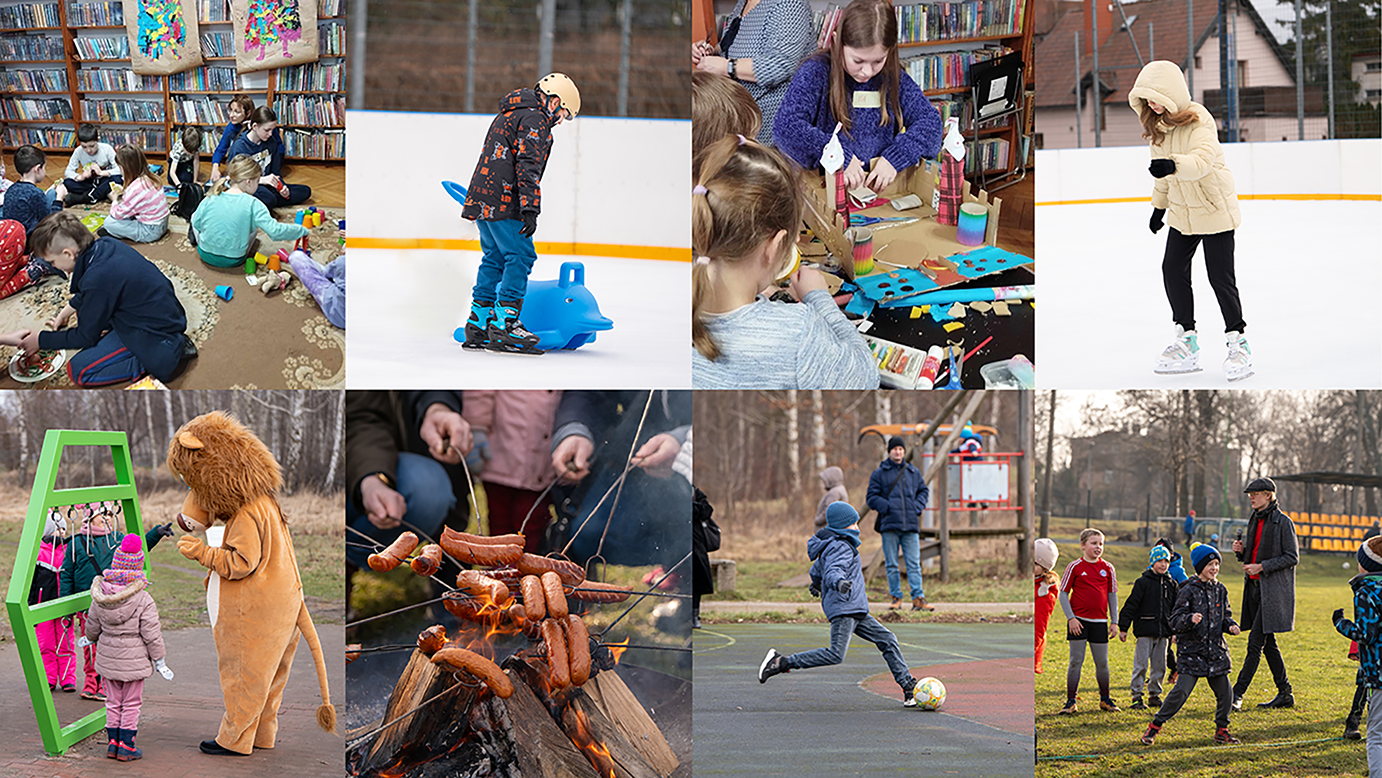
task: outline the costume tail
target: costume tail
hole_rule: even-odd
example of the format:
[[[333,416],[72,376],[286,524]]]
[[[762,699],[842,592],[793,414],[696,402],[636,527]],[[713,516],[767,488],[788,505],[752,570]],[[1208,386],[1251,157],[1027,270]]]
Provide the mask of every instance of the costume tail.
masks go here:
[[[330,704],[328,681],[323,653],[316,630],[305,603],[300,608],[297,625],[304,638],[307,642],[313,658],[320,687],[322,704],[317,711],[317,723],[322,730],[336,734],[336,712],[334,706]]]

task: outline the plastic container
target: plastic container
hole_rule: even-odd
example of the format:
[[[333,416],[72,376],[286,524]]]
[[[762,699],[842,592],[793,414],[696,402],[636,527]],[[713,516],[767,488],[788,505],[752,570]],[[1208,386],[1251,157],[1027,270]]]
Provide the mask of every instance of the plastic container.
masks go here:
[[[1024,389],[1035,389],[1034,365],[1024,356],[1019,354],[1009,359],[991,363],[980,367],[980,373],[984,380],[986,388]]]

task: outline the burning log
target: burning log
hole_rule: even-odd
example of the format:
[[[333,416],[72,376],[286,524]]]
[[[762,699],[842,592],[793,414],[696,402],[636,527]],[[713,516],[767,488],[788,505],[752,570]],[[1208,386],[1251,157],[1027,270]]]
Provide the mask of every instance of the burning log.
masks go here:
[[[599,709],[619,730],[661,777],[670,775],[680,763],[661,731],[653,721],[617,672],[601,672],[581,688],[593,700]]]

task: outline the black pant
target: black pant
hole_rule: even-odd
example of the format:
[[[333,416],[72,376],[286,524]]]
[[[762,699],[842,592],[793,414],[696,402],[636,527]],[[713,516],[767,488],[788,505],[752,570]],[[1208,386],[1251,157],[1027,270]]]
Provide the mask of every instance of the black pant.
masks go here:
[[[176,187],[183,183],[190,183],[194,182],[197,171],[196,166],[193,160],[181,160],[173,170],[169,181],[170,185]]]
[[[1203,242],[1208,277],[1215,293],[1225,322],[1225,332],[1234,331],[1242,332],[1245,328],[1234,269],[1234,231],[1205,235],[1185,235],[1173,228],[1168,227],[1169,232],[1162,267],[1164,284],[1175,322],[1188,331],[1195,328],[1194,304],[1191,279],[1191,265],[1197,247]]]
[[[1162,705],[1153,718],[1153,723],[1158,726],[1163,725],[1181,709],[1200,677],[1181,673],[1175,685],[1163,701]],[[1217,728],[1227,728],[1233,697],[1231,688],[1226,673],[1225,675],[1211,676],[1206,679],[1216,697],[1216,706],[1215,723]]]
[[[64,180],[63,184],[69,195],[89,195],[94,202],[102,202],[108,199],[112,184],[123,184],[123,177],[119,174],[107,177],[93,176],[84,180],[78,180],[69,178]]]
[[[1292,690],[1274,634],[1263,632],[1260,581],[1246,578],[1244,596],[1243,623],[1251,625],[1245,658],[1234,688],[1235,697],[1242,697],[1251,683],[1264,653],[1279,694],[1290,694]]]
[[[1368,692],[1367,688],[1364,684],[1360,683],[1357,685],[1349,715],[1348,717],[1361,721],[1362,716],[1368,696]]]

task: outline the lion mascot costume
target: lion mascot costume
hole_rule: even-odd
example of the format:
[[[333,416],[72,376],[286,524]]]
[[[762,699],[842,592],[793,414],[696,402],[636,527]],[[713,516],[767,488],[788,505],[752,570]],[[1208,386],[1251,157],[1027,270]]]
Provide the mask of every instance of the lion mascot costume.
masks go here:
[[[218,520],[226,525],[220,547],[212,547],[191,533],[180,538],[177,550],[209,570],[207,594],[225,710],[216,738],[201,742],[202,752],[220,755],[250,755],[254,748],[274,748],[277,728],[277,715],[300,635],[305,638],[314,660],[322,702],[316,714],[319,727],[334,734],[337,716],[330,701],[326,669],[320,642],[305,602],[291,536],[275,495],[283,483],[280,464],[256,434],[222,411],[197,417],[181,427],[170,443],[167,465],[190,489],[177,523],[188,532],[208,529]]]

